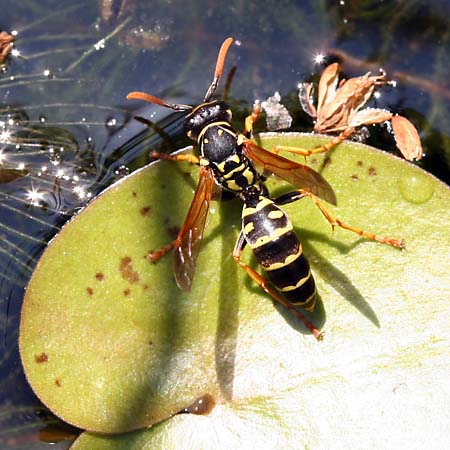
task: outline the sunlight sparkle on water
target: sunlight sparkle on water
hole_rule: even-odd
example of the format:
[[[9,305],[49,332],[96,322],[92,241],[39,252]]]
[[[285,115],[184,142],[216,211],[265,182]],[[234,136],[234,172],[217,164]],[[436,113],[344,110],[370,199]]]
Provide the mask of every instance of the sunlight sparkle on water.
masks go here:
[[[9,143],[10,141],[11,133],[12,132],[8,130],[4,130],[0,132],[0,142],[5,143]]]
[[[41,191],[39,191],[32,187],[29,191],[28,189],[26,196],[29,201],[32,205],[38,206],[40,201],[44,198],[44,193]]]
[[[319,65],[324,63],[325,61],[326,55],[321,52],[316,52],[313,56],[313,60],[315,64]]]
[[[95,50],[100,50],[105,48],[105,41],[106,43],[105,39],[102,39],[100,40],[96,43],[94,45]]]

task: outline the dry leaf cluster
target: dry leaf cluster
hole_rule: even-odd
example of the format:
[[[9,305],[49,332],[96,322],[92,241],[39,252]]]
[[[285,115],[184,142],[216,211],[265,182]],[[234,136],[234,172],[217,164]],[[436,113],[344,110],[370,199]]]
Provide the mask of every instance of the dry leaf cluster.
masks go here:
[[[347,137],[353,133],[358,126],[367,125],[391,121],[395,140],[398,148],[407,160],[421,159],[423,151],[418,132],[412,123],[404,117],[396,115],[387,110],[376,108],[363,108],[371,97],[376,86],[380,86],[388,83],[384,74],[373,76],[369,73],[359,77],[339,80],[339,63],[333,63],[325,69],[319,81],[317,107],[313,102],[313,85],[309,83],[300,83],[299,88],[299,96],[302,107],[306,113],[315,119],[314,131],[322,133],[333,132],[340,132],[343,136]]]

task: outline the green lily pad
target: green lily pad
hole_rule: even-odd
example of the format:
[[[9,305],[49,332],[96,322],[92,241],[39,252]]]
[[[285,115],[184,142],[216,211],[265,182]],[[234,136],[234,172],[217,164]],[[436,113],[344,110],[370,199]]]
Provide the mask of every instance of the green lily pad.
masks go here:
[[[197,168],[184,163],[157,162],[125,178],[97,198],[63,229],[46,250],[27,288],[21,321],[20,349],[27,378],[41,400],[65,420],[84,429],[105,433],[118,433],[153,425],[150,429],[113,437],[85,432],[74,444],[73,449],[324,448],[354,448],[356,439],[360,448],[418,448],[436,434],[448,439],[446,430],[450,417],[450,387],[448,383],[449,333],[449,229],[447,225],[450,197],[448,187],[411,164],[362,145],[346,143],[325,156],[310,157],[307,162],[326,177],[335,189],[339,205],[329,209],[344,222],[376,233],[406,239],[405,251],[367,240],[346,230],[332,228],[308,198],[285,207],[297,230],[315,276],[321,301],[310,319],[327,330],[325,340],[319,344],[286,310],[277,306],[235,265],[231,254],[240,226],[240,204],[233,200],[214,204],[191,293],[180,292],[173,281],[170,256],[153,265],[145,258],[149,251],[169,242],[173,228],[182,224],[196,184]],[[325,140],[317,136],[288,134],[261,137],[265,148],[278,144],[314,147]],[[173,414],[203,400],[205,415]],[[286,183],[270,179],[269,188],[275,195],[290,189]],[[255,267],[255,260],[246,249],[243,258]]]

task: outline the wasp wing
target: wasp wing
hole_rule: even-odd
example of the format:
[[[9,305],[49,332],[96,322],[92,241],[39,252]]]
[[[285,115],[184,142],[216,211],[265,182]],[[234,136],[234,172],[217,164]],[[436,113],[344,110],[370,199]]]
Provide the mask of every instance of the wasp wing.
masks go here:
[[[265,149],[260,147],[250,140],[246,140],[242,147],[244,155],[258,166],[276,175],[298,188],[304,189],[330,203],[335,205],[337,201],[334,191],[328,182],[319,173],[307,166],[280,156]]]
[[[180,289],[186,291],[190,290],[195,271],[196,261],[199,253],[201,241],[202,240],[211,199],[215,182],[213,172],[208,168],[202,167],[200,170],[199,181],[188,213],[181,229],[175,242],[173,260],[173,269],[176,282]]]

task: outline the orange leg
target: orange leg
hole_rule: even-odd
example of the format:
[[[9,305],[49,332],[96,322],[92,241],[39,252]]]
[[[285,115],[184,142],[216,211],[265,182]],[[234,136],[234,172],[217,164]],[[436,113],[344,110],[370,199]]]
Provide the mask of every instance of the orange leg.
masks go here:
[[[176,239],[157,250],[149,252],[146,256],[145,258],[150,261],[150,262],[155,263],[162,257],[175,247]]]
[[[244,262],[240,258],[245,242],[242,233],[239,237],[233,252],[233,257],[240,267],[244,269],[251,278],[268,294],[276,301],[285,307],[300,321],[304,324],[319,341],[323,339],[324,333],[319,330],[290,303],[285,299],[275,290],[270,287],[268,281]]]
[[[244,130],[243,134],[248,138],[252,137],[253,127],[254,123],[258,120],[261,112],[261,104],[258,100],[254,102],[252,113],[248,116],[246,117],[244,126]]]
[[[151,151],[150,154],[151,157],[157,159],[161,159],[173,161],[187,161],[193,164],[199,164],[200,160],[196,155],[192,154],[181,154],[173,155],[157,152],[159,151]]]
[[[402,239],[398,239],[387,237],[380,236],[373,233],[369,232],[363,230],[347,224],[332,215],[332,214],[319,199],[313,194],[307,191],[302,190],[298,190],[300,195],[310,197],[331,225],[334,230],[335,225],[345,229],[346,229],[364,237],[375,241],[393,246],[397,248],[401,249],[405,248],[405,241]]]
[[[295,147],[278,145],[273,148],[273,152],[277,154],[281,151],[285,151],[294,154],[306,157],[314,154],[323,153],[328,151],[342,142],[354,132],[354,128],[351,127],[346,129],[337,136],[330,140],[327,144],[311,149],[306,149]]]

